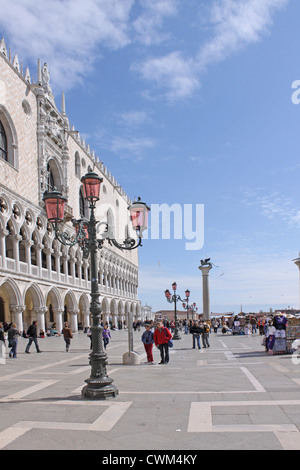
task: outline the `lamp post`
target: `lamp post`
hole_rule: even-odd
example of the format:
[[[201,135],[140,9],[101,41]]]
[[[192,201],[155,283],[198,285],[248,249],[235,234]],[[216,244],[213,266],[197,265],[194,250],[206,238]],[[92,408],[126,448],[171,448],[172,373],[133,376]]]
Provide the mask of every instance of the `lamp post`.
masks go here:
[[[196,307],[196,303],[192,303],[190,306],[189,303],[190,292],[188,289],[185,291],[186,299],[184,299],[184,303],[182,305],[185,310],[187,310],[187,321],[189,324],[189,315],[191,312],[192,316],[192,319],[194,319],[193,316],[194,312],[195,312],[199,309]],[[186,327],[186,331],[187,333],[187,329]]]
[[[184,302],[178,294],[176,294],[177,287],[177,283],[175,281],[172,285],[173,292],[173,296],[171,293],[168,289],[165,292],[165,296],[168,302],[170,303],[174,303],[174,307],[175,325],[175,331],[173,337],[174,340],[180,340],[181,338],[178,332],[177,308],[177,302],[179,301]],[[186,295],[190,293],[187,289],[185,292]]]
[[[106,354],[103,349],[102,334],[103,328],[100,323],[102,310],[99,299],[100,295],[98,283],[97,253],[102,247],[106,239],[112,244],[121,250],[133,250],[141,245],[143,232],[147,227],[149,207],[139,199],[128,207],[133,227],[137,233],[138,241],[129,237],[120,244],[114,238],[107,222],[100,222],[96,220],[95,215],[96,202],[100,199],[100,187],[103,179],[94,172],[89,172],[81,179],[85,198],[88,202],[90,211],[90,218],[86,219],[72,220],[75,231],[75,235],[70,236],[67,232],[61,231],[60,225],[64,220],[64,210],[67,199],[56,189],[50,192],[45,192],[43,198],[48,220],[53,225],[56,239],[64,245],[73,246],[78,243],[83,251],[84,258],[90,257],[91,279],[91,295],[90,312],[92,316],[91,332],[92,336],[92,350],[90,354],[91,376],[85,381],[87,385],[82,390],[82,398],[103,400],[118,396],[118,390],[112,383],[114,379],[108,378],[106,367],[108,362]],[[97,240],[97,228],[104,224],[106,229]]]

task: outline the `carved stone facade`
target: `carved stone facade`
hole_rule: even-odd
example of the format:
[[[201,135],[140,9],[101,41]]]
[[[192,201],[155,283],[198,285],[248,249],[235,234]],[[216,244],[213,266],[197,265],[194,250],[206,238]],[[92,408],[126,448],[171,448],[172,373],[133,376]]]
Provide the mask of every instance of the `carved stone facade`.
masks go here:
[[[0,321],[15,322],[20,330],[26,329],[33,320],[38,320],[40,329],[47,330],[54,322],[59,330],[64,321],[69,321],[73,331],[77,332],[79,322],[85,327],[89,327],[90,280],[89,261],[84,259],[79,247],[68,248],[55,241],[53,228],[47,221],[42,199],[44,191],[55,187],[68,198],[65,228],[72,234],[74,229],[69,221],[73,218],[88,217],[88,208],[83,198],[81,176],[92,169],[103,178],[101,197],[97,207],[97,220],[109,220],[117,240],[123,241],[131,230],[127,208],[131,202],[121,187],[103,164],[70,124],[66,111],[64,93],[62,97],[61,111],[57,109],[50,85],[50,77],[47,64],[41,65],[38,60],[37,82],[33,84],[28,67],[24,75],[16,55],[12,61],[3,39],[0,43]],[[128,313],[132,312],[135,319],[141,318],[141,306],[138,297],[138,254],[136,250],[132,252],[123,252],[106,244],[99,253],[98,266],[98,279],[100,288],[104,321],[110,321],[117,326],[120,320],[125,321]]]

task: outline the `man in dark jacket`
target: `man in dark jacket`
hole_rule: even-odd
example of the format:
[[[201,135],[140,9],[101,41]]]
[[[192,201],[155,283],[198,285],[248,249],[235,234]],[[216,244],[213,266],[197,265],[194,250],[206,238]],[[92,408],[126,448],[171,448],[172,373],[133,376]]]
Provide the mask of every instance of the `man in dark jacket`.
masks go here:
[[[195,343],[197,342],[198,349],[201,349],[200,340],[200,335],[202,335],[203,331],[203,329],[201,325],[197,322],[195,322],[194,325],[191,326],[190,331],[190,332],[193,336],[193,348],[195,348]]]
[[[29,350],[31,346],[32,342],[34,342],[36,347],[37,353],[41,353],[41,351],[39,348],[37,337],[37,321],[33,321],[32,326],[31,324],[27,331],[27,336],[29,337],[29,341],[26,348],[25,353],[30,354]]]

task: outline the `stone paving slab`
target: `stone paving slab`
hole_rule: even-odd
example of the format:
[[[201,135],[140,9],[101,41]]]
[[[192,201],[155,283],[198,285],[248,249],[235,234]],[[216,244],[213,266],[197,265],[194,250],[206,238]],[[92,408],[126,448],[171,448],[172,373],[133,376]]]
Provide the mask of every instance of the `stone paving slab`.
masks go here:
[[[300,365],[293,363],[291,356],[269,356],[265,354],[259,335],[247,336],[224,336],[219,333],[210,335],[210,349],[192,349],[192,337],[181,332],[181,340],[175,342],[168,365],[157,365],[160,359],[158,349],[154,349],[155,365],[147,365],[141,339],[142,331],[134,333],[134,348],[141,356],[141,364],[137,366],[123,365],[122,357],[127,350],[128,340],[126,331],[112,331],[112,339],[107,349],[108,361],[108,374],[120,392],[117,398],[106,401],[88,401],[82,399],[80,393],[90,372],[89,361],[89,340],[84,333],[77,334],[72,341],[70,352],[66,354],[62,337],[39,339],[42,354],[37,354],[33,343],[30,356],[24,353],[27,341],[21,337],[18,346],[18,359],[6,358],[5,363],[0,365],[0,450],[39,450],[67,449],[113,451],[117,453],[143,450],[147,453],[157,451],[198,454],[201,450],[251,450],[266,449],[271,450],[300,449]]]

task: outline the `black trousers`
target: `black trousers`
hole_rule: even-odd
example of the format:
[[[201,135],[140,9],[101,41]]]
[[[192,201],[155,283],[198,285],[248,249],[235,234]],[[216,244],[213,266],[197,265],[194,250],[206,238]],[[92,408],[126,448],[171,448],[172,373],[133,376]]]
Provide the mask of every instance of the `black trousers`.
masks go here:
[[[163,343],[165,344],[160,344],[159,347],[161,358],[161,362],[164,363],[168,363],[169,361],[169,348],[167,343]]]

